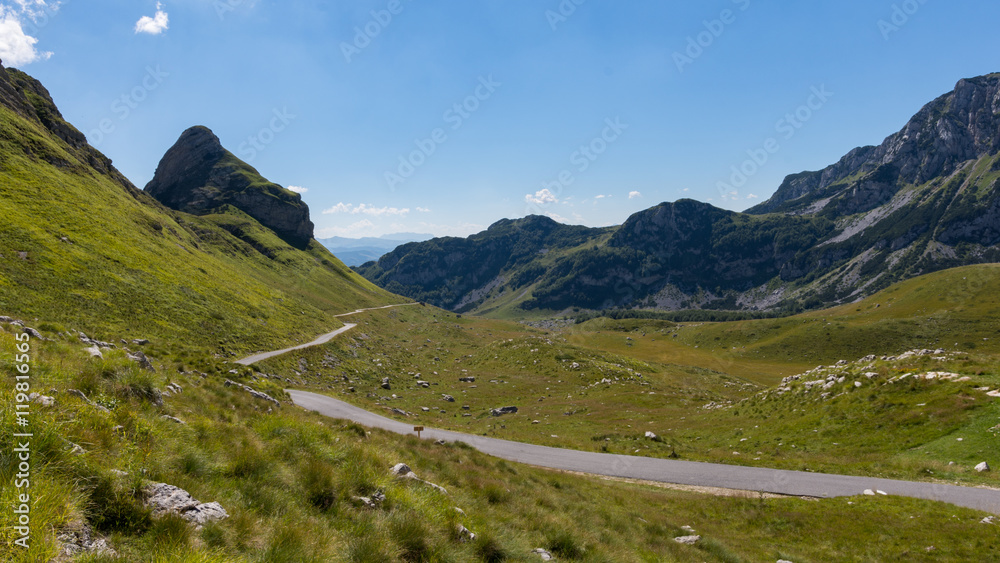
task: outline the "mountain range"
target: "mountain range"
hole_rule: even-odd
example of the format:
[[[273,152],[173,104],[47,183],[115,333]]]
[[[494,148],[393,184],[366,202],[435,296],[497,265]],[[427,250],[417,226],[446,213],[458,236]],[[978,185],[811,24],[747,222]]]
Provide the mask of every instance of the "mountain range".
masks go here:
[[[90,146],[81,132],[65,121],[43,84],[21,71],[0,66],[0,288],[0,311],[26,318],[43,318],[55,325],[173,336],[193,346],[232,350],[252,349],[265,343],[302,341],[329,328],[329,313],[400,301],[347,268],[314,239],[308,208],[297,194],[271,182],[222,147],[217,137],[205,127],[192,127],[166,152],[146,190],[139,190],[113,166],[111,160]]]
[[[417,233],[392,233],[378,237],[366,237],[358,238],[334,237],[317,240],[348,266],[359,266],[370,261],[376,260],[401,245],[410,242],[418,242],[430,240],[434,236]]]
[[[356,270],[387,290],[460,312],[517,316],[529,311],[563,311],[570,308],[720,309],[770,311],[796,311],[858,300],[898,281],[950,267],[1000,261],[1000,73],[961,80],[952,91],[928,103],[899,131],[877,146],[858,147],[826,169],[789,175],[770,199],[740,214],[688,199],[662,204],[634,214],[621,226],[598,229],[565,225],[541,216],[499,221],[483,232],[464,239],[444,238],[406,245]]]

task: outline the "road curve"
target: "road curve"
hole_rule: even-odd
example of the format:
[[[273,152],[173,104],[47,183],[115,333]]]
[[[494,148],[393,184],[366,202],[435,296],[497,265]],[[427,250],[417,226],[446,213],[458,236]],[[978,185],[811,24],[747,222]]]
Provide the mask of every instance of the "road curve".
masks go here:
[[[243,365],[250,365],[256,362],[261,361],[293,351],[323,344],[330,341],[335,337],[357,326],[356,324],[346,323],[343,327],[334,331],[320,336],[314,340],[308,343],[280,350],[260,353],[238,360],[234,362]],[[334,315],[334,317],[344,317],[369,311],[404,306],[416,305],[419,303],[407,303],[355,310],[351,312]]]
[[[548,447],[466,434],[450,431],[427,428],[422,433],[422,438],[431,440],[462,441],[484,453],[512,461],[548,468],[607,476],[686,485],[757,491],[786,495],[825,498],[861,495],[867,489],[884,492],[893,495],[940,501],[1000,515],[1000,490],[917,482],[771,469],[598,453]],[[380,428],[400,434],[413,434],[413,425],[387,418],[327,396],[296,390],[287,390],[295,404],[329,417],[350,420],[366,426]]]

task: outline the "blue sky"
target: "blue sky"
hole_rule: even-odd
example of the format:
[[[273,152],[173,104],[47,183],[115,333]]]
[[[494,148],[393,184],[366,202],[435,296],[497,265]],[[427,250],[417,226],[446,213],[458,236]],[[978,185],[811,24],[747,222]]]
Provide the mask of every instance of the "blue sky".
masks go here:
[[[159,160],[186,127],[203,124],[213,129],[225,146],[279,184],[302,188],[319,236],[373,236],[402,231],[447,235],[469,235],[502,218],[540,212],[570,224],[615,225],[642,208],[687,197],[740,211],[769,197],[787,174],[828,166],[857,145],[877,144],[901,127],[923,104],[951,90],[959,79],[998,71],[1000,3],[933,0],[844,0],[820,2],[743,0],[689,2],[584,0],[361,0],[346,2],[283,0],[63,0],[0,0],[0,58],[43,81],[64,114],[140,188],[151,178]]]

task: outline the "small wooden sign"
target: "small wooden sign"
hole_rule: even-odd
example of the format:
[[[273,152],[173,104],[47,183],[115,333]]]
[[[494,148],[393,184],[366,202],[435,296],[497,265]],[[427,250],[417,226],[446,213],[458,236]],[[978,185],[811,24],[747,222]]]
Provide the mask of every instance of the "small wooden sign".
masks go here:
[[[414,426],[414,431],[417,432],[418,436],[419,439],[420,437],[420,431],[421,433],[424,429],[424,427],[422,426]]]

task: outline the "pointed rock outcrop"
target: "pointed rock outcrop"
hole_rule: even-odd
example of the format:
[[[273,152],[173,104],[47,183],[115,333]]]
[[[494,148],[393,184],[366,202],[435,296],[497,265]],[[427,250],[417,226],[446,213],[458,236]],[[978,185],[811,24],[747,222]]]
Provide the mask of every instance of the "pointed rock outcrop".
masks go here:
[[[304,248],[313,236],[314,224],[310,221],[308,207],[297,194],[263,178],[258,171],[225,149],[216,135],[207,127],[197,126],[185,131],[160,161],[153,179],[145,186],[145,191],[170,208],[198,215],[211,213],[226,205],[230,205],[244,212],[293,246]]]

